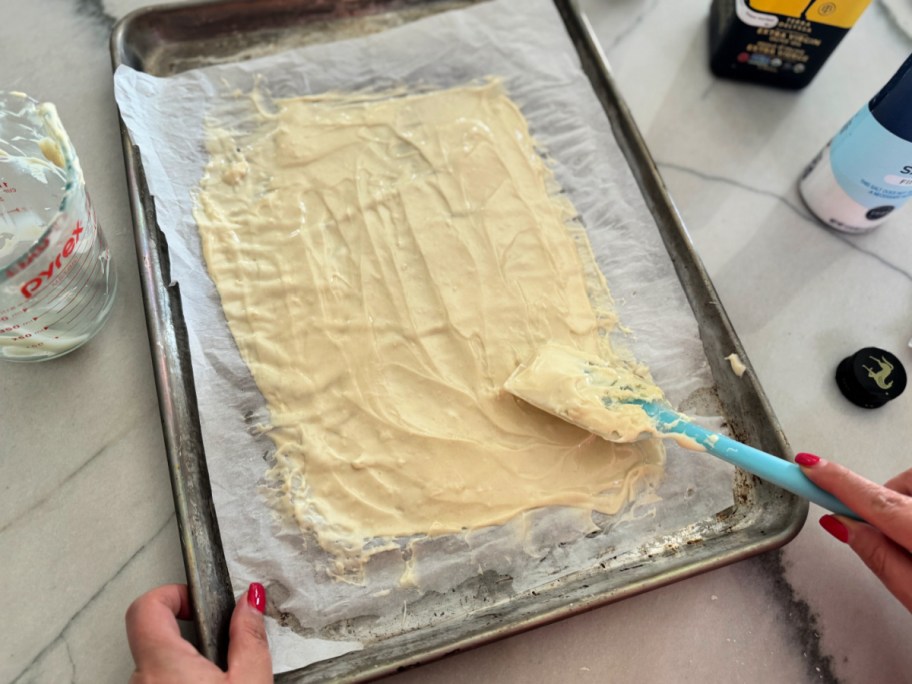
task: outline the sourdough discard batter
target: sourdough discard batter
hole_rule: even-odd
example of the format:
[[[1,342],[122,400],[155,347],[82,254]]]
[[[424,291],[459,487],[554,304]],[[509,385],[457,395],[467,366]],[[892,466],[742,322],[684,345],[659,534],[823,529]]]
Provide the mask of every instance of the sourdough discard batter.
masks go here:
[[[556,195],[552,174],[535,150],[525,120],[497,81],[420,94],[328,95],[282,100],[243,135],[210,128],[210,157],[195,210],[207,266],[219,292],[229,327],[269,407],[277,460],[266,479],[277,487],[275,503],[335,554],[357,558],[370,540],[457,532],[505,522],[521,511],[558,504],[614,514],[629,500],[639,481],[658,477],[665,456],[658,441],[611,444],[516,400],[502,389],[505,379],[543,343],[554,342],[611,359],[606,333],[616,323],[608,293],[569,202]]]

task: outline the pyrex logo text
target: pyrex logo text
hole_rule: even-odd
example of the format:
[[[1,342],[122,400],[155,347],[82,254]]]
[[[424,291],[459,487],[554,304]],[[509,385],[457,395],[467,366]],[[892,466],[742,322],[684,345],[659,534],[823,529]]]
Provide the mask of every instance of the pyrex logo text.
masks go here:
[[[47,269],[39,272],[37,277],[26,282],[20,289],[21,292],[26,300],[30,299],[45,283],[51,279],[55,272],[60,270],[62,266],[62,261],[70,256],[74,251],[80,235],[83,231],[83,227],[80,221],[77,221],[76,226],[63,248],[49,264]]]

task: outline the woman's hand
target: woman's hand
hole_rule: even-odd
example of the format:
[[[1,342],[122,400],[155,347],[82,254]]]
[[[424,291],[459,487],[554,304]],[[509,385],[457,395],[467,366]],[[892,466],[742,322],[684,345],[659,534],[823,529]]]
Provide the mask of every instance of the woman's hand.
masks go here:
[[[127,637],[136,667],[130,680],[130,684],[178,684],[182,683],[225,684],[263,684],[273,682],[271,662],[263,618],[266,596],[262,585],[255,583],[250,585],[246,597],[238,600],[229,626],[228,671],[224,672],[200,654],[192,644],[181,637],[177,619],[187,620],[190,614],[187,586],[174,584],[158,587],[141,596],[132,603],[126,614]]]
[[[834,537],[850,546],[891,592],[908,610],[912,611],[912,509],[912,468],[898,475],[882,486],[872,482],[839,465],[810,454],[797,454],[795,460],[809,479],[838,498],[861,517],[866,523],[841,516],[825,515],[820,520],[821,526]]]

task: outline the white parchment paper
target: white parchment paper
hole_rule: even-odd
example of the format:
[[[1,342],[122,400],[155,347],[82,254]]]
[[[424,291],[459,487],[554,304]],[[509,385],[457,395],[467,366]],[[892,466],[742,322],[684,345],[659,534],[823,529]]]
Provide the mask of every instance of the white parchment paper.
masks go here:
[[[378,638],[430,624],[436,619],[470,613],[477,578],[496,577],[503,598],[597,564],[599,559],[667,535],[732,504],[732,469],[703,454],[693,454],[669,445],[666,477],[654,497],[616,517],[591,519],[577,511],[550,509],[531,512],[505,526],[422,542],[373,557],[362,585],[333,580],[322,570],[327,559],[296,530],[278,522],[259,491],[273,444],[255,428],[268,422],[265,405],[232,340],[203,261],[192,213],[195,192],[206,162],[204,121],[215,115],[223,125],[241,125],[248,114],[254,87],[275,97],[398,86],[448,87],[490,76],[499,77],[530,123],[532,134],[551,160],[558,181],[578,209],[625,326],[634,332],[627,343],[649,367],[673,404],[687,407],[713,385],[693,316],[652,219],[555,10],[548,0],[494,0],[466,9],[447,12],[369,36],[293,50],[245,62],[197,69],[160,79],[121,66],[115,75],[115,94],[123,118],[140,153],[161,228],[168,241],[172,278],[180,284],[210,478],[229,570],[238,594],[251,580],[266,583],[270,601],[270,635],[277,673],[359,648]]]

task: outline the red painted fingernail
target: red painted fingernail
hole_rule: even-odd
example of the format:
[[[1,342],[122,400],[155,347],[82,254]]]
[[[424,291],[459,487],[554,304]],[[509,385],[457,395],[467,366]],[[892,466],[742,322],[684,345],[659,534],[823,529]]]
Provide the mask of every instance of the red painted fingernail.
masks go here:
[[[820,524],[827,532],[840,541],[844,543],[848,543],[849,531],[845,525],[832,515],[825,515],[818,520]]]
[[[247,603],[261,613],[265,613],[266,603],[266,590],[262,584],[254,582],[250,584],[247,595]]]
[[[809,467],[816,465],[821,459],[817,456],[809,453],[798,453],[795,457],[795,461],[798,465],[802,466]]]

